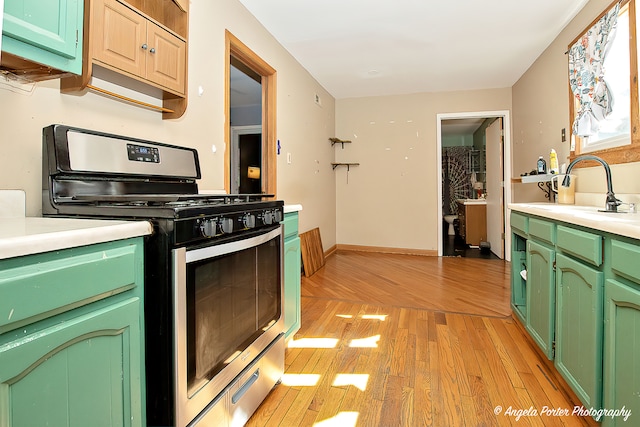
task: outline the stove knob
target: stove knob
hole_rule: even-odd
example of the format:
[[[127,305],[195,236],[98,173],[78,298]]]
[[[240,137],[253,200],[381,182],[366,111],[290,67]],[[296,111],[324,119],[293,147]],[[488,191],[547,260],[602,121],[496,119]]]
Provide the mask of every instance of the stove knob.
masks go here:
[[[233,219],[229,218],[220,218],[218,223],[223,234],[228,234],[233,232]]]
[[[264,211],[262,215],[262,221],[263,221],[265,225],[271,225],[273,222],[274,217],[273,212],[269,211]]]
[[[280,222],[283,220],[282,215],[282,211],[280,210],[275,210],[273,211],[274,215],[275,222]]]
[[[255,227],[255,215],[251,214],[244,214],[242,218],[242,223],[243,221],[244,228],[250,229]]]
[[[200,228],[201,232],[204,237],[215,237],[216,233],[217,226],[217,222],[213,219],[207,219],[202,221]]]

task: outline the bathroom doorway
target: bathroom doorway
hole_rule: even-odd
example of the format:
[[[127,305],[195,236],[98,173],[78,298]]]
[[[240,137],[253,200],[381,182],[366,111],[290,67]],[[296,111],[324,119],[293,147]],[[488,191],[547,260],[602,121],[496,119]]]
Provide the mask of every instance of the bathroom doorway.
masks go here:
[[[505,237],[509,228],[507,209],[508,204],[511,199],[511,187],[503,183],[510,183],[511,166],[510,155],[510,120],[508,111],[488,111],[480,112],[437,114],[437,142],[439,181],[439,216],[442,220],[442,226],[438,228],[438,255],[475,256],[510,259],[510,242]],[[459,251],[469,246],[459,235],[460,228],[458,219],[453,220],[453,216],[457,215],[458,199],[467,200],[474,205],[469,207],[469,211],[476,212],[479,207],[473,203],[486,204],[488,210],[486,216],[486,228],[492,233],[491,249],[487,248],[485,243],[481,247],[478,241],[473,241],[472,249],[463,253]],[[498,118],[502,123],[501,139],[503,143],[501,148],[492,147],[486,148],[485,130],[493,124],[494,129]],[[452,227],[449,223],[454,225],[455,237],[448,234]],[[481,240],[488,241],[486,229]],[[455,242],[458,250],[454,252],[451,245]]]

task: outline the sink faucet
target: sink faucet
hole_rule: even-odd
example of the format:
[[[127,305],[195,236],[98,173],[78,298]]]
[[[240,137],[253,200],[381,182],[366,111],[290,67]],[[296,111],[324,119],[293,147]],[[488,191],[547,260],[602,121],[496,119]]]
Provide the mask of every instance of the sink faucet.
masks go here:
[[[562,186],[569,187],[570,183],[570,173],[575,164],[581,161],[587,160],[591,160],[599,162],[604,167],[607,181],[607,192],[605,208],[605,212],[617,212],[617,206],[623,202],[616,198],[612,186],[611,172],[609,165],[602,159],[596,156],[590,155],[584,155],[576,158],[570,163],[566,171],[565,179],[563,179]]]

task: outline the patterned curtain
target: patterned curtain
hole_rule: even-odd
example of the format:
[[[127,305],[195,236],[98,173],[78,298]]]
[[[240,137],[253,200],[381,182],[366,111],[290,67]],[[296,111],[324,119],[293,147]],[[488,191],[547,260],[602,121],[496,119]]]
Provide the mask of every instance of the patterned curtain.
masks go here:
[[[571,91],[579,102],[580,107],[573,124],[573,134],[584,137],[597,133],[599,128],[599,122],[603,120],[612,112],[613,100],[611,92],[604,79],[604,63],[606,55],[614,38],[620,5],[619,2],[577,41],[569,50],[569,76]]]
[[[465,199],[470,197],[471,191],[470,171],[468,167],[470,147],[443,147],[442,163],[443,167],[442,171],[443,193],[443,212],[446,214],[457,214],[457,199]]]

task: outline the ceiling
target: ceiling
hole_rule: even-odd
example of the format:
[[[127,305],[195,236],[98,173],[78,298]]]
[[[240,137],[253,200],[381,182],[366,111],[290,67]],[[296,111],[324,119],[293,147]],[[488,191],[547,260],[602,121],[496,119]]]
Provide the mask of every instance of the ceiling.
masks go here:
[[[535,1],[483,0],[436,1],[432,0],[239,0],[258,20],[335,99],[342,98],[511,87],[584,5],[589,0],[539,0]]]

